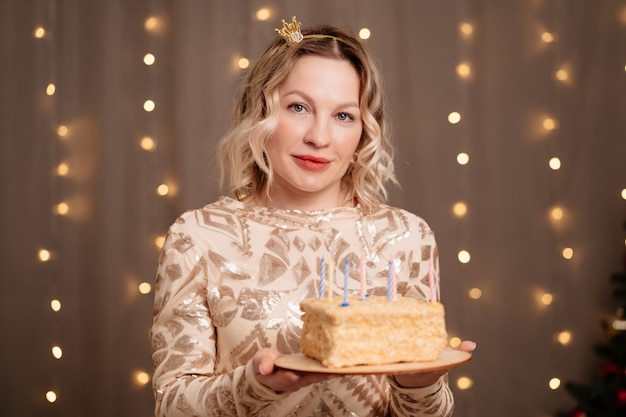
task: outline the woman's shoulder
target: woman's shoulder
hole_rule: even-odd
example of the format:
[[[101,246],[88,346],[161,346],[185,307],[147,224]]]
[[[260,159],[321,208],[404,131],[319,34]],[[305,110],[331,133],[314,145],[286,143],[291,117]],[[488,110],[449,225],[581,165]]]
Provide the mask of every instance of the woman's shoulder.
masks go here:
[[[235,215],[236,211],[240,209],[241,203],[229,197],[222,196],[216,200],[203,206],[191,209],[185,211],[177,217],[170,227],[171,230],[176,230],[180,231],[188,229],[192,229],[201,224],[209,227],[211,224],[218,225],[222,222],[227,221],[227,218]]]
[[[384,218],[397,219],[397,222],[402,224],[407,230],[413,230],[418,231],[421,236],[424,237],[434,233],[429,224],[424,218],[419,215],[404,208],[399,207],[386,204],[379,204],[372,213],[377,218]]]

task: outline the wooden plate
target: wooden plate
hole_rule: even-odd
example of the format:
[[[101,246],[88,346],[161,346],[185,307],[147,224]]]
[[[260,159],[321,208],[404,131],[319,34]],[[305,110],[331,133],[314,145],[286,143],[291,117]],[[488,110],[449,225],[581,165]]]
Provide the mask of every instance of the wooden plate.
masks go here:
[[[300,353],[279,356],[275,361],[275,365],[280,368],[298,371],[334,374],[386,374],[393,375],[409,373],[421,373],[449,369],[471,361],[471,353],[456,350],[449,348],[445,348],[441,353],[437,360],[428,362],[405,362],[381,365],[362,365],[337,368],[328,368],[324,366],[317,360],[306,356]]]

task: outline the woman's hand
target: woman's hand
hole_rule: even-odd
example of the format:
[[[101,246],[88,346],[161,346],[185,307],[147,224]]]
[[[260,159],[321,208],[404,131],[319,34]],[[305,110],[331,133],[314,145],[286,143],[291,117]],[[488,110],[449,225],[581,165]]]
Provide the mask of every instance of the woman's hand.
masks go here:
[[[402,387],[409,388],[422,388],[436,383],[440,377],[454,368],[455,366],[449,368],[433,372],[414,374],[403,374],[394,376],[396,383]],[[471,352],[476,348],[476,343],[472,341],[463,341],[456,350]]]
[[[253,367],[257,380],[264,385],[276,392],[293,392],[298,390],[303,387],[328,379],[334,375],[321,373],[297,372],[275,367],[274,363],[276,358],[281,355],[276,349],[264,348],[256,353],[252,359]]]

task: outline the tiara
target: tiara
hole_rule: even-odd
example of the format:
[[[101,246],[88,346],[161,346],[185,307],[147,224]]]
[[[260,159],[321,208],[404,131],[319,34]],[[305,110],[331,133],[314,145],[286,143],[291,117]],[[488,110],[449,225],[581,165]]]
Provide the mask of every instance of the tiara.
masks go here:
[[[319,34],[315,34],[303,35],[300,30],[301,22],[298,22],[295,16],[292,16],[292,20],[291,23],[287,23],[284,18],[282,20],[283,28],[281,29],[275,28],[275,30],[285,41],[288,46],[292,46],[296,45],[306,38],[329,38],[334,39],[338,41],[345,42],[344,40],[331,35]]]

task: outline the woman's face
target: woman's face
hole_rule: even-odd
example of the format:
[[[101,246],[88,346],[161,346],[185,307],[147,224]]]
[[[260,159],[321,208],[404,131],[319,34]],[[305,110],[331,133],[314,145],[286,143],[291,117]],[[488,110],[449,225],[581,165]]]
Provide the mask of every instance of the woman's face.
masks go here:
[[[289,75],[279,88],[279,121],[275,133],[267,143],[267,154],[274,172],[274,181],[271,191],[271,206],[288,209],[312,210],[342,206],[347,203],[341,189],[341,180],[348,168],[359,143],[362,130],[362,123],[359,105],[359,75],[348,61],[317,56],[305,56],[298,59]]]

